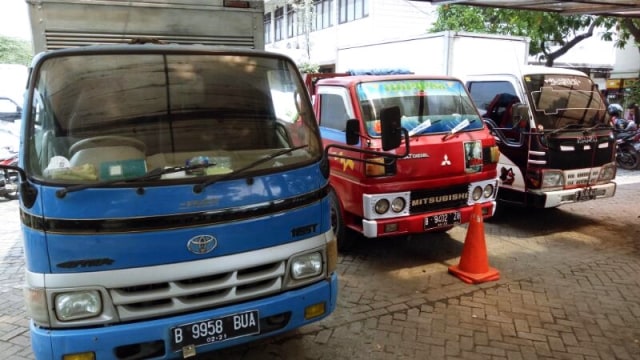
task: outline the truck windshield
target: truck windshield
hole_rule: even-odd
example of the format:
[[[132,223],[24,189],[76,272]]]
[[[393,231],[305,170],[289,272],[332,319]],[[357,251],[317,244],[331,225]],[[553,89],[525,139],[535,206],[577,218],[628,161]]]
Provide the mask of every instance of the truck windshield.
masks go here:
[[[35,70],[36,87],[32,94],[29,121],[26,170],[41,181],[65,184],[117,183],[112,180],[140,178],[145,181],[174,180],[201,182],[203,176],[232,176],[235,171],[257,163],[250,171],[266,173],[303,165],[318,159],[323,154],[318,133],[301,81],[294,64],[282,58],[258,55],[244,56],[212,53],[184,54],[130,53],[52,57]],[[285,156],[275,156],[269,161],[259,161],[287,149],[294,149]],[[161,171],[184,166],[186,171]],[[152,172],[163,176],[143,176]]]
[[[566,127],[572,125],[579,125],[591,127],[605,122],[605,108],[603,100],[597,88],[589,78],[583,76],[552,74],[525,75],[524,82],[532,104],[532,109],[537,128],[543,130],[552,130]]]
[[[464,122],[466,125],[462,131],[476,130],[482,128],[483,124],[476,109],[461,82],[452,80],[428,79],[405,79],[401,80],[378,81],[362,83],[357,86],[357,94],[362,114],[369,136],[380,136],[380,126],[379,115],[381,110],[387,107],[396,106],[400,107],[402,117],[401,124],[412,136],[450,132],[454,128]]]

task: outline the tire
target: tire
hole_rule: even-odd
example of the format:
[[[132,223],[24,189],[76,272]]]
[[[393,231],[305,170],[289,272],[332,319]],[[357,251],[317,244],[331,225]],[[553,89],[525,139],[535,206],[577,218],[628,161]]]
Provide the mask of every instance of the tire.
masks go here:
[[[339,199],[332,188],[329,193],[330,207],[330,216],[331,224],[337,243],[338,251],[343,252],[351,248],[355,241],[356,235],[346,227]]]
[[[616,164],[621,168],[627,170],[632,170],[637,169],[640,165],[640,159],[639,155],[635,150],[631,150],[627,148],[619,149],[616,155]]]

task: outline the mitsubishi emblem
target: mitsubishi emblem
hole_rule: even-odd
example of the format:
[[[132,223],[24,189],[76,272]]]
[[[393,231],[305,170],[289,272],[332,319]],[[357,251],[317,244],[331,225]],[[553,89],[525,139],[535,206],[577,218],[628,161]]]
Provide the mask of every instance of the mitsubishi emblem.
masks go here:
[[[447,155],[445,153],[444,157],[443,162],[442,160],[441,166],[449,166],[451,165],[451,161],[449,160]]]

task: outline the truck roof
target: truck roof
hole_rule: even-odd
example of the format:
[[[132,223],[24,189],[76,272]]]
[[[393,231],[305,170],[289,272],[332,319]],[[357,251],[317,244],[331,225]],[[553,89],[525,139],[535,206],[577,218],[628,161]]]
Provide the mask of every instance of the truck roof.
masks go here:
[[[540,65],[526,65],[521,67],[515,72],[506,71],[502,72],[496,71],[492,72],[482,73],[469,74],[464,77],[470,77],[484,75],[521,75],[546,74],[556,74],[569,75],[586,76],[585,73],[577,70],[564,68],[548,67]]]
[[[340,76],[327,78],[323,78],[317,81],[316,85],[330,85],[350,87],[359,83],[380,81],[403,80],[443,80],[460,81],[458,78],[450,76],[415,74],[407,74],[405,75],[393,74],[391,75],[360,75]]]

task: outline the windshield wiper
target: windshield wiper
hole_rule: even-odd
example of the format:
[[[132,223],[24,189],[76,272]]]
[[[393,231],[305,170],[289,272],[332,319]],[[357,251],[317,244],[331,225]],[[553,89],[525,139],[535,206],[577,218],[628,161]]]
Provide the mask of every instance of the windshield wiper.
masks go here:
[[[446,141],[447,140],[455,134],[460,131],[467,127],[472,123],[476,121],[476,119],[471,120],[467,119],[465,119],[457,125],[448,133],[443,136],[442,141]]]
[[[233,177],[259,165],[269,161],[280,156],[288,154],[297,150],[302,149],[308,147],[308,145],[303,145],[295,147],[284,149],[268,155],[253,162],[244,167],[238,169],[231,173],[229,173],[219,177],[209,179],[199,184],[194,185],[193,190],[196,193],[200,193],[204,188],[217,182],[225,180],[231,177]]]
[[[156,168],[140,176],[123,179],[116,179],[103,181],[101,182],[72,185],[56,191],[56,196],[59,198],[64,198],[68,193],[82,190],[94,187],[103,187],[109,185],[124,183],[128,183],[144,181],[159,178],[163,175],[173,173],[184,171],[190,171],[215,166],[217,163],[209,163],[207,164],[194,164],[183,166],[166,167],[162,168]]]
[[[607,128],[612,129],[614,128],[610,125],[605,123],[599,123],[591,127],[586,128],[583,130],[585,133],[590,132],[597,129],[602,128]]]
[[[562,127],[549,131],[549,134],[553,135],[561,131],[572,129],[576,130],[585,128],[585,125],[579,124],[568,124]]]
[[[436,120],[432,122],[428,119],[423,122],[419,124],[408,132],[409,136],[411,137],[420,133],[435,124],[441,121],[442,120]]]

